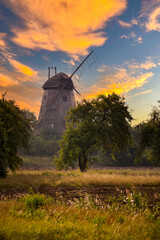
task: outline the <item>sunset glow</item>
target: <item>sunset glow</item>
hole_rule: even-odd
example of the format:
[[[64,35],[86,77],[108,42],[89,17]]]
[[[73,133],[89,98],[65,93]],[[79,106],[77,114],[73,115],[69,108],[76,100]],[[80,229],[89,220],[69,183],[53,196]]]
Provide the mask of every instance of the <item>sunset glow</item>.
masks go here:
[[[85,66],[81,77],[79,81],[73,79],[75,87],[81,93],[81,97],[75,93],[76,100],[80,101],[84,98],[91,99],[100,94],[109,94],[114,92],[124,96],[129,106],[133,111],[135,123],[146,119],[153,105],[157,105],[157,101],[160,100],[160,96],[159,92],[160,88],[159,78],[160,66],[160,2],[156,0],[142,0],[138,1],[126,0],[81,0],[77,1],[71,0],[58,1],[52,0],[24,0],[1,0],[0,7],[1,18],[0,39],[0,95],[7,91],[7,98],[12,98],[23,108],[27,108],[34,112],[38,116],[43,91],[42,86],[47,79],[47,72],[48,66],[56,66],[58,72],[63,72],[70,75],[73,69],[76,65],[76,61],[83,59],[93,48],[99,60],[89,69]],[[55,74],[52,70],[51,75]]]

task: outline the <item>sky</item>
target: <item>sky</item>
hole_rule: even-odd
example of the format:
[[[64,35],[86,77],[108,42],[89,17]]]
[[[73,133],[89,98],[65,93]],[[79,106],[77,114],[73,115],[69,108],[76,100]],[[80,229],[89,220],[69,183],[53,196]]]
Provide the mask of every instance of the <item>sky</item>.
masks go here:
[[[38,116],[43,92],[42,86],[48,78],[48,66],[56,66],[58,72],[63,72],[70,75],[75,67],[76,62],[80,61],[93,50],[96,54],[97,60],[90,68],[84,67],[82,75],[80,79],[73,78],[76,89],[81,93],[81,97],[75,92],[76,101],[80,101],[85,98],[90,100],[100,94],[110,94],[114,92],[125,98],[134,119],[132,124],[135,125],[147,119],[153,107],[158,105],[157,101],[160,100],[160,0],[81,0],[77,1],[73,0],[6,0],[0,0],[0,95],[7,91],[7,99],[14,99],[21,108],[26,108],[33,112]],[[51,76],[55,74],[52,70]]]

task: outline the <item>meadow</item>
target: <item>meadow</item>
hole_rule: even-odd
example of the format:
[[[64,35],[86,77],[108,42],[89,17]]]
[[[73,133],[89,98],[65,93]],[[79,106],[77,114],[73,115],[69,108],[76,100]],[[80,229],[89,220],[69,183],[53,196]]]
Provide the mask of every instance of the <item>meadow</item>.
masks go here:
[[[94,240],[103,239],[112,240],[131,239],[136,240],[140,238],[146,240],[152,240],[160,239],[160,172],[160,168],[120,168],[92,169],[82,174],[79,170],[58,171],[54,169],[42,169],[40,170],[22,169],[14,174],[9,172],[7,179],[0,179],[0,240],[39,239],[53,239],[60,240],[85,239]]]
[[[109,169],[95,170],[89,170],[83,173],[78,170],[58,171],[53,169],[51,170],[22,170],[15,172],[17,174],[9,173],[7,179],[0,179],[0,189],[10,188],[14,189],[23,188],[47,186],[49,187],[66,186],[74,186],[78,187],[85,186],[111,186],[109,185],[118,186],[160,186],[160,168],[148,168],[144,169],[134,168],[107,168]]]

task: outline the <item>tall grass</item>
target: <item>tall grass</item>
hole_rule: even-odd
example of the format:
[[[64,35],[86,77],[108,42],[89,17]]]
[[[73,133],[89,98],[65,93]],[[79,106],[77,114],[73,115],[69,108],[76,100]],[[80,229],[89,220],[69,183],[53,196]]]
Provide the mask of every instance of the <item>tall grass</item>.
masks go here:
[[[142,169],[138,170],[127,169],[123,169],[117,170],[119,169],[99,170],[91,170],[85,173],[82,173],[78,170],[67,171],[45,170],[35,171],[31,171],[24,170],[18,171],[14,174],[10,173],[6,179],[0,179],[0,188],[1,190],[9,188],[15,189],[20,188],[38,187],[43,186],[48,186],[52,187],[59,186],[100,186],[117,185],[121,186],[126,185],[138,186],[139,185],[149,185],[156,186],[160,185],[160,168],[156,169],[145,169],[147,170]]]
[[[113,199],[110,208],[105,209],[101,207],[97,208],[92,200],[87,194],[83,199],[79,199],[79,205],[75,199],[74,203],[69,206],[53,201],[55,200],[50,201],[44,196],[42,196],[31,193],[19,200],[0,202],[0,240],[17,240],[24,239],[41,240],[71,240],[75,239],[80,240],[84,239],[91,240],[112,240],[135,240],[139,239],[148,240],[158,240],[160,235],[160,230],[159,226],[160,222],[160,218],[150,211],[146,206],[143,198],[139,195],[132,196],[131,198],[125,206],[121,205],[121,206]],[[38,203],[35,208],[35,203],[39,198]],[[29,205],[25,206],[29,201]],[[33,211],[28,211],[29,208]]]

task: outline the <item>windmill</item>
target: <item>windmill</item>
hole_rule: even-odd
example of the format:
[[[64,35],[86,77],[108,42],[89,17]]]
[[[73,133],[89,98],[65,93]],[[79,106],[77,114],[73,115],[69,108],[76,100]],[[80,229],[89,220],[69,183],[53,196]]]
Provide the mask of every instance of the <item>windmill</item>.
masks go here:
[[[80,95],[80,94],[75,87],[73,83],[72,78],[76,75],[78,79],[80,78],[85,65],[89,67],[94,64],[97,60],[97,57],[93,50],[85,57],[86,58],[82,61],[77,63],[70,76],[62,72],[58,73],[56,67],[48,67],[48,79],[44,84],[42,87],[44,89],[39,116],[37,124],[35,128],[35,133],[39,133],[41,129],[48,128],[53,129],[56,133],[60,134],[64,131],[65,127],[65,116],[67,111],[71,108],[75,107],[76,105],[73,90],[78,94]],[[55,75],[51,77],[50,76],[50,70],[54,68],[55,70]]]

